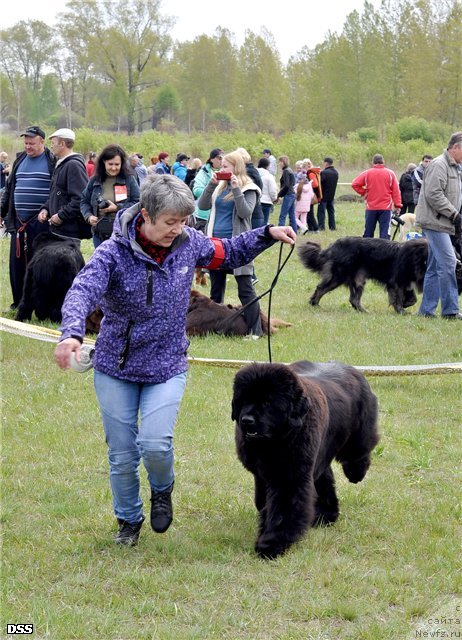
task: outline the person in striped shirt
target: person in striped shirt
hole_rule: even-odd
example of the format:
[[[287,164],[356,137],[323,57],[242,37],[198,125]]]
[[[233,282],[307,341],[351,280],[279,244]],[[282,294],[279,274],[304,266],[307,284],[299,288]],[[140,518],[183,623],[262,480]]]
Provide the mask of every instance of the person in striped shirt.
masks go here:
[[[52,175],[55,164],[55,158],[49,149],[45,147],[45,133],[39,126],[29,126],[21,135],[24,139],[24,151],[19,153],[14,163],[1,199],[1,218],[5,219],[7,230],[11,235],[10,258],[10,281],[13,299],[10,309],[16,309],[21,299],[26,269],[33,255],[33,240],[40,233],[49,232],[49,227],[38,220],[38,214],[44,203],[48,200]]]

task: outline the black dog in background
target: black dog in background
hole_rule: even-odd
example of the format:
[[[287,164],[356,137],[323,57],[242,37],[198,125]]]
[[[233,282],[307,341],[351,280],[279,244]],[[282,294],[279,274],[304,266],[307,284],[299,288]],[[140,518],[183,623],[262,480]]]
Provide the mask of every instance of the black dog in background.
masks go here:
[[[61,309],[65,296],[77,274],[85,264],[78,242],[70,238],[62,238],[52,234],[44,233],[37,236],[34,241],[34,255],[27,267],[22,297],[18,307],[15,319],[19,321],[30,320],[34,311],[39,320],[49,319],[57,323],[62,322]]]
[[[236,421],[236,442],[238,458],[255,477],[255,502],[260,518],[259,532],[255,547],[257,553],[264,558],[276,558],[301,537],[309,526],[332,524],[338,519],[339,511],[331,462],[335,459],[340,463],[347,478],[354,483],[361,482],[370,466],[370,453],[378,442],[377,419],[378,413],[377,400],[363,374],[354,368],[338,362],[318,363],[299,361],[288,366],[281,364],[250,364],[235,375],[232,405],[232,419]]]
[[[324,295],[342,285],[349,287],[350,293],[349,302],[357,311],[365,311],[360,301],[368,278],[384,285],[388,293],[389,302],[398,313],[403,313],[404,309],[416,303],[415,288],[421,293],[425,276],[428,251],[426,239],[419,239],[401,243],[379,238],[345,237],[337,240],[324,250],[317,243],[308,242],[299,248],[299,256],[302,263],[306,268],[321,274],[322,278],[310,299],[310,304],[317,306]]]
[[[389,301],[397,313],[404,313],[404,310],[418,302],[415,290],[422,292],[427,263],[428,250],[427,241],[423,238],[400,243],[378,238],[344,237],[334,242],[324,250],[316,242],[309,242],[299,247],[299,256],[302,263],[307,269],[321,274],[322,278],[310,299],[310,304],[317,305],[325,294],[343,285],[349,287],[350,293],[349,302],[357,311],[366,311],[360,304],[366,281],[371,279],[385,286]],[[462,267],[459,261],[456,267],[456,275],[459,293],[462,293]]]

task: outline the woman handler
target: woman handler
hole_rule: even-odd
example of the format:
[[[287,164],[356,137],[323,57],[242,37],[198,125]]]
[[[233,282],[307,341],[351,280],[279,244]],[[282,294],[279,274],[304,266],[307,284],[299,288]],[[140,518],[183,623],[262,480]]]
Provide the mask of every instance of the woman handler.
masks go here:
[[[102,417],[108,449],[113,506],[120,527],[115,542],[132,546],[137,543],[144,517],[140,494],[139,465],[142,458],[151,488],[151,526],[158,534],[167,531],[173,516],[171,497],[174,479],[173,436],[175,420],[186,382],[188,340],[185,331],[186,318],[195,266],[230,269],[246,264],[278,240],[294,245],[296,236],[291,228],[266,226],[229,239],[210,238],[184,224],[196,206],[191,191],[182,181],[171,175],[153,175],[146,178],[142,185],[140,203],[119,213],[115,219],[113,236],[97,248],[87,264],[75,279],[62,307],[62,338],[55,351],[56,363],[63,369],[70,367],[71,353],[79,362],[81,345],[85,332],[85,317],[99,304],[104,314],[94,354],[94,383]]]

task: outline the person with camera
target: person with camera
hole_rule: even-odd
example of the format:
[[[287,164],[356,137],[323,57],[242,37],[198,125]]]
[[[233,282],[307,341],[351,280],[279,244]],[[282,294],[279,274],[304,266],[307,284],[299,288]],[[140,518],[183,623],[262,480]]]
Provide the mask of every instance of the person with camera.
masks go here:
[[[89,181],[82,194],[80,209],[83,217],[92,227],[93,241],[95,248],[110,237],[112,233],[114,220],[117,212],[122,209],[130,207],[139,201],[140,190],[137,179],[129,165],[126,152],[119,145],[111,144],[105,147],[98,156],[94,175]]]
[[[231,238],[243,232],[252,228],[252,215],[261,194],[260,188],[255,184],[248,174],[242,153],[239,149],[223,156],[221,171],[213,173],[198,202],[198,207],[203,210],[210,209],[210,215],[207,226],[207,235],[219,238]],[[233,274],[236,280],[239,298],[243,306],[256,298],[254,286],[252,279],[254,263],[250,262],[228,272]],[[256,302],[245,308],[243,312],[247,327],[248,336],[256,339],[263,334],[261,325],[259,304]],[[226,289],[227,272],[224,270],[210,271],[211,289],[210,296],[212,300],[218,303],[223,303]]]
[[[173,520],[172,494],[174,483],[174,426],[185,386],[188,366],[187,353],[189,342],[186,335],[186,318],[195,266],[203,266],[212,269],[234,269],[250,262],[258,255],[278,241],[294,244],[296,237],[291,228],[270,226],[248,231],[231,238],[211,238],[185,224],[195,207],[193,195],[186,184],[172,175],[149,175],[142,184],[140,203],[117,214],[115,223],[116,233],[96,251],[76,278],[65,299],[62,309],[61,339],[55,351],[55,360],[60,368],[68,369],[73,361],[80,363],[87,314],[99,305],[105,314],[93,356],[94,385],[101,412],[108,452],[114,513],[118,521],[117,544],[132,546],[137,544],[144,518],[139,469],[142,460],[147,471],[151,499],[150,526],[158,534],[166,532]],[[233,176],[232,183],[238,200],[237,177]],[[241,158],[243,176],[246,169]]]

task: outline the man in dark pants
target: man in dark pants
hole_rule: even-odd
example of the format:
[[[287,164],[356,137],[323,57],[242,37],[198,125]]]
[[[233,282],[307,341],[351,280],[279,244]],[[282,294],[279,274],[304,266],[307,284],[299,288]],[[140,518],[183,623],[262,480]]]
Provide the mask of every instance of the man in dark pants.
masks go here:
[[[373,166],[356,177],[351,184],[352,188],[360,195],[365,197],[366,208],[365,213],[365,227],[363,237],[373,237],[377,223],[379,224],[379,232],[380,238],[390,239],[389,229],[393,208],[398,212],[402,207],[401,196],[398,181],[394,172],[384,166],[384,157],[380,154],[375,154],[372,161]]]
[[[320,174],[321,180],[322,199],[320,203],[318,204],[317,215],[319,230],[325,230],[325,212],[327,207],[329,230],[336,230],[335,214],[334,201],[336,189],[339,177],[337,170],[333,167],[333,159],[328,156],[323,159],[324,167]]]
[[[73,148],[75,140],[75,133],[70,129],[64,128],[56,131],[50,136],[52,151],[58,159],[52,179],[48,201],[43,205],[38,217],[44,224],[48,219],[51,232],[56,235],[75,239],[80,245],[80,235],[79,220],[81,215],[80,210],[80,204],[82,193],[88,182],[88,177],[83,156],[74,152]]]
[[[40,233],[48,231],[48,227],[38,222],[38,213],[49,196],[52,175],[55,164],[55,158],[49,149],[45,147],[45,133],[39,126],[30,126],[21,135],[24,139],[24,151],[19,153],[14,163],[1,200],[1,217],[6,219],[7,230],[11,235],[10,258],[9,264],[10,280],[13,299],[10,309],[15,309],[21,300],[25,275],[28,263],[32,257],[32,246],[34,238]]]

